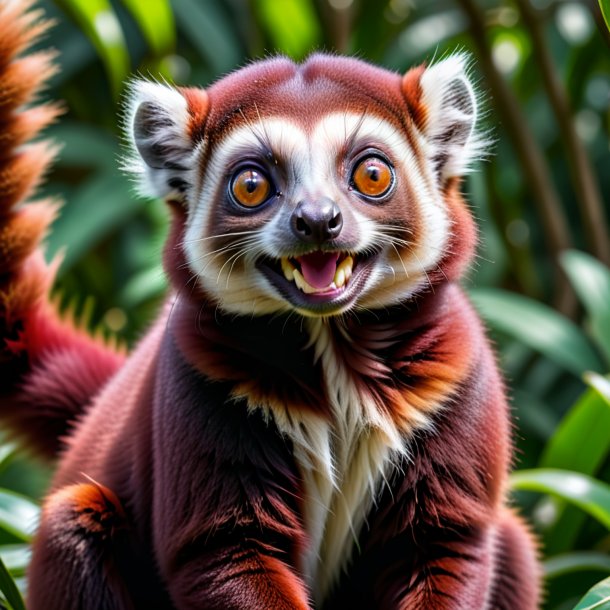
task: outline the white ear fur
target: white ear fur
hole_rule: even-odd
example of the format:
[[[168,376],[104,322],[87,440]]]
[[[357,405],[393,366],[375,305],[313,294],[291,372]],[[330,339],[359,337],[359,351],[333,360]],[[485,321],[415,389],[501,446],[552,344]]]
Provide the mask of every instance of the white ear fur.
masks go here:
[[[431,157],[442,181],[448,178],[462,175],[470,170],[471,163],[480,158],[487,142],[475,129],[478,117],[477,97],[468,73],[469,59],[466,54],[455,54],[429,67],[423,72],[420,83],[422,94],[422,99],[427,111],[426,122],[424,132],[432,148]]]
[[[130,86],[124,124],[125,135],[130,144],[130,154],[123,164],[124,169],[136,177],[139,192],[145,196],[180,199],[184,199],[192,182],[194,146],[188,135],[189,112],[186,99],[180,92],[169,86],[147,81],[134,81]]]

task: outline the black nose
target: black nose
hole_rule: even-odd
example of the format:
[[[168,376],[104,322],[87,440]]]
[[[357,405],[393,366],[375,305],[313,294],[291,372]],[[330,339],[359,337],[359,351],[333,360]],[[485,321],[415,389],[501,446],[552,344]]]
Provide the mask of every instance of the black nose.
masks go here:
[[[341,231],[343,223],[342,215],[338,205],[328,198],[315,201],[305,200],[300,202],[292,213],[291,220],[291,226],[295,235],[303,241],[311,243],[322,243],[333,239],[337,237]]]

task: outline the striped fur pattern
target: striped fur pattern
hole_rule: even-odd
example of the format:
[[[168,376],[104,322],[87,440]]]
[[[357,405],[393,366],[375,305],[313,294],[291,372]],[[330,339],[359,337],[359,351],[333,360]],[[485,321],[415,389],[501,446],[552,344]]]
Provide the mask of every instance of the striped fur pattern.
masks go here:
[[[62,439],[90,399],[123,362],[124,356],[110,346],[88,336],[69,320],[60,317],[48,296],[58,261],[47,265],[39,246],[59,207],[57,201],[29,201],[57,150],[53,144],[43,141],[30,142],[59,115],[60,108],[53,104],[31,104],[54,71],[52,52],[22,54],[48,29],[39,12],[27,10],[31,2],[0,2],[0,369],[0,415],[34,452],[50,457],[55,456],[63,447]]]
[[[0,7],[0,76],[4,91],[21,85],[22,97],[0,98],[0,121],[11,145],[2,149],[0,212],[0,330],[2,334],[0,416],[33,447],[51,456],[61,449],[57,473],[44,508],[30,571],[30,609],[326,609],[342,607],[393,609],[533,609],[538,606],[539,582],[534,541],[521,520],[506,506],[505,482],[512,455],[508,410],[494,358],[479,321],[457,283],[477,245],[473,221],[460,192],[460,178],[483,151],[485,141],[476,131],[477,104],[463,55],[400,76],[353,59],[315,55],[299,66],[281,57],[252,64],[204,90],[135,82],[125,119],[134,150],[125,163],[144,192],[167,199],[172,223],[163,259],[173,293],[147,335],[126,359],[57,316],[47,298],[52,269],[44,265],[39,245],[54,211],[48,204],[24,204],[53,154],[45,145],[24,146],[57,112],[51,107],[24,107],[51,69],[47,56],[18,57],[41,31],[34,13],[12,3]],[[242,177],[249,194],[263,188],[264,197],[250,208],[236,199],[235,181]],[[389,186],[367,195],[356,175],[359,167],[374,190],[381,175]]]

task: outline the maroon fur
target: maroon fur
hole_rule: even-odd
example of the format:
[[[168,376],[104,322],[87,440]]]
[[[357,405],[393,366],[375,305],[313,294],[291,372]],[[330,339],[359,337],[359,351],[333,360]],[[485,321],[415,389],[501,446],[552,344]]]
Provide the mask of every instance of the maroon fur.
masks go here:
[[[471,259],[477,236],[456,177],[443,184],[443,197],[452,225],[450,243],[427,285],[402,303],[328,319],[330,344],[355,387],[367,394],[403,434],[408,451],[389,469],[336,584],[324,599],[314,600],[301,567],[311,540],[304,521],[305,482],[292,440],[281,433],[273,413],[305,413],[330,423],[334,416],[324,366],[316,360],[301,315],[238,316],[226,314],[194,281],[186,266],[183,245],[187,214],[179,199],[171,200],[172,226],[163,258],[174,292],[153,326],[128,358],[60,319],[47,300],[51,271],[36,250],[50,215],[19,224],[15,209],[39,178],[49,156],[37,149],[20,181],[12,179],[0,200],[0,242],[8,254],[0,276],[0,416],[37,449],[50,455],[62,449],[58,470],[45,503],[29,575],[30,610],[171,610],[204,609],[294,610],[350,608],[414,610],[535,610],[539,600],[539,575],[534,542],[523,524],[505,505],[505,483],[511,460],[510,426],[503,385],[482,326],[456,282]],[[417,68],[403,77],[352,59],[315,55],[300,66],[282,58],[256,63],[225,78],[206,90],[181,89],[189,108],[187,134],[194,146],[204,140],[209,152],[235,129],[261,117],[290,116],[306,130],[329,111],[361,112],[385,118],[412,143],[420,169],[426,164],[413,134],[428,120],[419,85],[424,68]],[[0,8],[0,78],[12,86],[23,78],[21,98],[41,83],[28,62],[15,58],[37,31],[20,9]],[[415,195],[406,187],[386,206],[353,205],[376,220],[391,216],[397,229],[416,240],[426,219],[408,204]],[[1,105],[0,119],[14,130],[16,143],[32,136],[46,121]],[[272,212],[263,211],[246,222],[263,227]],[[215,231],[231,230],[232,225],[217,211]],[[0,165],[5,174],[19,153],[13,152]],[[201,155],[201,177],[211,156]],[[268,404],[272,414],[252,406]],[[426,417],[429,426],[416,427]]]

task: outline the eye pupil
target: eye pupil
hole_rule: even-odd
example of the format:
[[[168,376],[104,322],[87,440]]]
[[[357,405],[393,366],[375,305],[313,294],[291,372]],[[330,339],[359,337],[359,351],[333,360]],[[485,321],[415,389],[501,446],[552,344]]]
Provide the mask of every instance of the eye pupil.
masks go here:
[[[390,165],[378,156],[371,156],[360,161],[356,166],[353,172],[351,183],[356,190],[367,197],[378,198],[387,194],[392,186],[394,179],[394,174]]]
[[[247,207],[256,207],[267,201],[271,190],[271,186],[269,180],[260,172],[254,169],[246,169],[237,173],[234,177],[231,184],[231,189],[234,199],[240,204]]]

